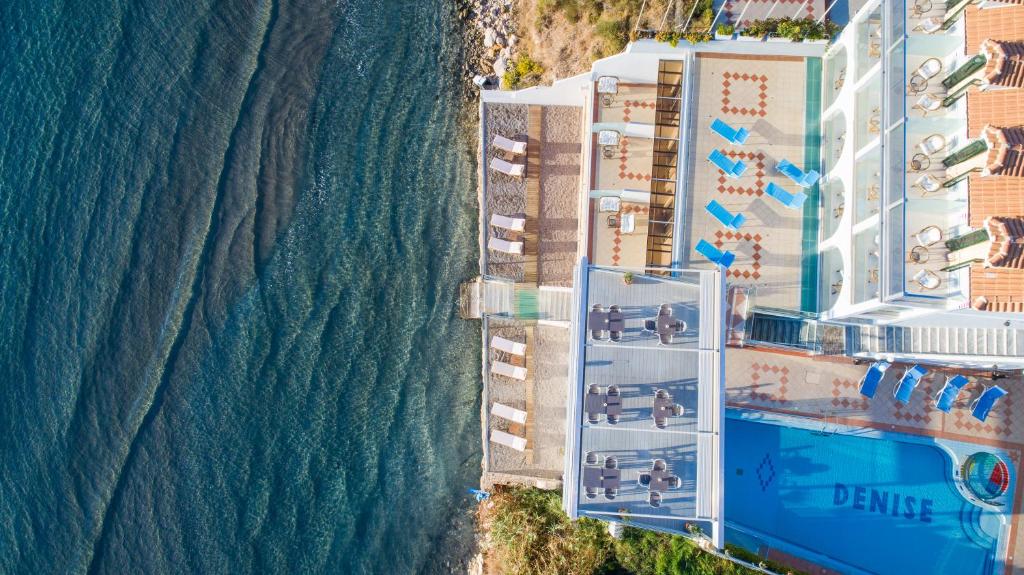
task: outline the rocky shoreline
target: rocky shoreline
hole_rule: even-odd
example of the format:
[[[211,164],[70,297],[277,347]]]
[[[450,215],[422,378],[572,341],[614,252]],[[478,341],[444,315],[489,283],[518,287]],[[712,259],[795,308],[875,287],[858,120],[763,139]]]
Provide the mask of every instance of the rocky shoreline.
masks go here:
[[[468,55],[466,71],[476,85],[482,87],[497,87],[506,71],[511,65],[516,55],[516,49],[519,39],[516,34],[515,0],[457,0],[457,12],[462,22],[466,24]]]

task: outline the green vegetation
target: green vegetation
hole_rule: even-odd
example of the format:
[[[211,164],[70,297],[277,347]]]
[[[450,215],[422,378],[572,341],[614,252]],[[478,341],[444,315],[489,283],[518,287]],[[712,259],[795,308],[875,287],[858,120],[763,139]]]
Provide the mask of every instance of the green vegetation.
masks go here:
[[[735,31],[735,27],[731,24],[719,24],[716,29],[716,34],[724,36],[732,36]]]
[[[521,53],[511,62],[502,78],[502,84],[505,89],[516,89],[523,88],[535,85],[539,83],[544,70],[539,63],[535,61],[527,54]]]
[[[634,281],[634,276],[633,272],[625,272],[623,275],[623,281],[625,285],[631,285]]]
[[[829,40],[839,31],[838,25],[830,21],[818,23],[814,18],[805,18],[795,19],[786,17],[753,21],[739,33],[744,36],[759,38],[766,36],[786,38],[795,42],[805,40]]]
[[[605,523],[586,517],[572,523],[562,512],[559,493],[531,488],[511,488],[494,494],[489,500],[494,506],[489,512],[489,552],[503,573],[522,575],[561,573],[575,575],[627,575],[749,575],[753,571],[701,550],[688,538],[626,527],[621,541],[608,536]],[[737,556],[754,563],[761,561],[757,556],[737,548],[729,551]],[[776,572],[787,573],[786,568],[777,565]]]

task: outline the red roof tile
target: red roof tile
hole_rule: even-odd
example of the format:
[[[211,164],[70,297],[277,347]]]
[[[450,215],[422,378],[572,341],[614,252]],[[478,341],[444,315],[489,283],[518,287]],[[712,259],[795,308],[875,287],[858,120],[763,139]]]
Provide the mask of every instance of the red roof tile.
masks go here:
[[[979,52],[985,55],[987,59],[984,74],[987,81],[993,85],[1007,87],[1024,87],[1024,42],[1009,42],[996,40],[989,38],[982,42]]]

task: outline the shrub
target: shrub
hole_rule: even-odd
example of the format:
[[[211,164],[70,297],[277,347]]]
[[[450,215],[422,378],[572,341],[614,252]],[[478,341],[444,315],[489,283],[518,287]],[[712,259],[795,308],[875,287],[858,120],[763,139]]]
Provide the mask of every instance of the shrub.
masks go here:
[[[582,518],[575,522],[570,521],[562,511],[558,492],[527,488],[517,488],[496,493],[491,499],[495,506],[494,518],[491,525],[490,536],[493,551],[506,572],[527,575],[557,573],[588,575],[600,571],[610,559],[612,547],[604,523],[593,519]]]
[[[794,41],[801,41],[803,32],[800,22],[789,18],[782,18],[779,22],[775,32],[776,36],[787,38]]]
[[[698,43],[710,41],[713,37],[712,32],[704,30],[706,31],[693,31],[687,32],[684,36],[685,39],[692,44],[698,44]]]
[[[517,89],[523,87],[527,87],[539,83],[544,70],[540,65],[526,54],[522,53],[516,57],[516,59],[510,63],[502,79],[503,86],[509,89]]]
[[[731,24],[719,24],[717,27],[717,34],[724,36],[731,36],[735,31],[735,27]]]
[[[655,35],[655,39],[660,42],[668,43],[671,47],[676,47],[680,39],[682,39],[682,35],[678,32],[674,31],[660,31]]]
[[[603,40],[608,51],[614,53],[621,51],[625,46],[628,40],[629,26],[628,20],[624,19],[615,20],[611,19],[600,19],[595,27],[595,33]]]

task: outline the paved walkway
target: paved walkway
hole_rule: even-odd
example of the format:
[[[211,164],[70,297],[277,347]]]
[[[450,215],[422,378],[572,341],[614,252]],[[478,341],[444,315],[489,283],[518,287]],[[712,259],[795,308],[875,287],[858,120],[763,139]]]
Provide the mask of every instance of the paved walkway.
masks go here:
[[[791,181],[775,173],[774,166],[778,160],[786,158],[799,166],[803,166],[806,62],[800,57],[764,57],[705,54],[697,59],[695,73],[698,84],[688,145],[693,149],[687,207],[693,215],[688,229],[691,260],[696,267],[711,265],[692,250],[700,239],[705,239],[721,249],[734,251],[737,257],[727,274],[730,285],[757,286],[757,305],[800,309],[800,294],[803,211],[787,208],[764,194],[765,187],[772,181],[793,193],[798,190]],[[729,231],[703,209],[713,198],[732,212],[744,214],[748,219],[738,233]],[[719,149],[728,157],[744,161],[748,166],[743,176],[737,179],[728,178],[706,159],[713,149]],[[734,146],[710,131],[710,123],[718,117],[735,128],[746,127],[751,133],[746,145]]]
[[[725,7],[719,20],[736,24],[741,14],[743,18],[742,23],[746,25],[755,20],[763,19],[769,16],[773,18],[784,17],[802,18],[806,17],[819,18],[826,8],[827,4],[826,0],[778,0],[777,4],[773,10],[772,5],[776,4],[776,0],[724,0]],[[716,1],[713,9],[718,10],[721,5],[721,1]]]

